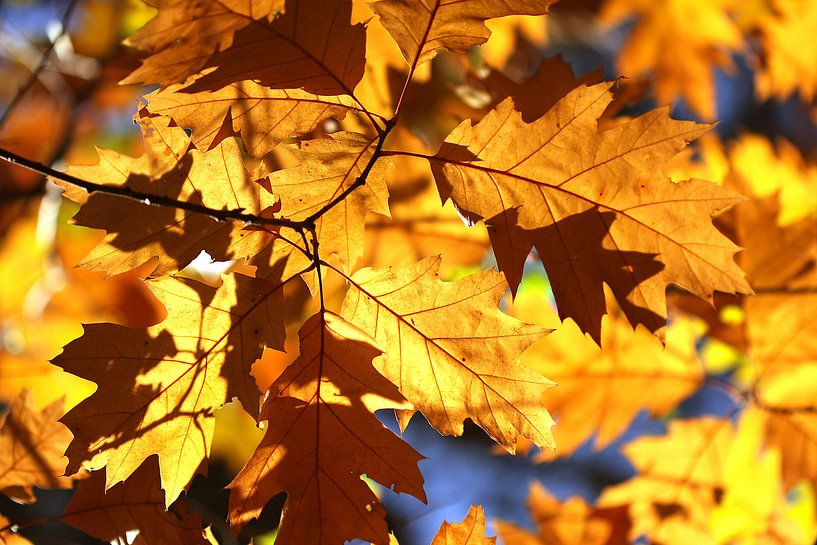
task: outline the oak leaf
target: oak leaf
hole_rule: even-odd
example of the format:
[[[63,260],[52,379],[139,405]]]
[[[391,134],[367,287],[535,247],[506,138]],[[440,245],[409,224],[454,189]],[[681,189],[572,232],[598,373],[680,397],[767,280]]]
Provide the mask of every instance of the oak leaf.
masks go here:
[[[646,535],[652,542],[664,545],[680,545],[686,543],[716,543],[711,534],[710,522],[711,514],[725,485],[724,465],[734,441],[736,431],[730,421],[708,417],[691,420],[679,420],[671,422],[666,436],[644,436],[625,446],[624,450],[637,472],[634,478],[605,490],[599,500],[599,506],[607,508],[628,506],[633,525],[630,532],[631,541]]]
[[[0,492],[26,502],[35,502],[32,490],[33,485],[43,488],[70,488],[71,480],[62,476],[68,463],[63,453],[71,439],[71,432],[57,420],[63,413],[63,400],[58,400],[38,412],[33,405],[30,392],[24,389],[12,402],[7,412],[0,416],[0,484]]]
[[[107,231],[104,240],[85,257],[80,266],[92,270],[100,270],[112,275],[135,268],[153,259],[158,260],[152,275],[159,276],[181,270],[203,250],[219,261],[253,255],[274,238],[266,231],[248,231],[242,222],[219,222],[207,214],[154,205],[123,196],[101,192],[87,193],[79,188],[69,188],[65,195],[82,205],[72,220],[77,224]],[[239,143],[235,138],[229,138],[209,152],[202,152],[192,147],[189,139],[181,128],[173,125],[169,118],[140,117],[146,152],[135,159],[112,151],[99,150],[99,164],[91,166],[71,166],[69,173],[86,180],[151,195],[179,200],[213,209],[242,209],[248,213],[261,214],[275,205],[275,199],[254,181],[256,177],[245,169]]]
[[[66,453],[73,471],[83,466],[94,470],[107,464],[107,487],[127,479],[150,455],[159,454],[162,487],[166,492],[166,502],[169,506],[187,486],[208,456],[214,427],[214,411],[234,397],[238,397],[247,413],[257,414],[260,394],[250,374],[252,364],[262,353],[264,346],[282,348],[284,330],[279,308],[282,301],[282,283],[227,274],[221,287],[214,288],[188,280],[170,277],[151,282],[150,288],[167,310],[167,319],[146,329],[134,329],[112,324],[89,324],[81,338],[68,344],[52,362],[71,373],[96,383],[99,387],[92,396],[70,411],[62,419],[75,436]]]
[[[428,420],[440,432],[447,435],[462,435],[464,419],[468,418],[484,429],[496,442],[513,452],[520,437],[527,437],[537,445],[554,447],[551,430],[553,422],[544,405],[544,392],[554,385],[551,381],[519,363],[519,354],[549,331],[523,323],[501,312],[497,307],[507,288],[503,274],[488,270],[450,283],[439,281],[438,274],[441,259],[433,256],[404,269],[361,269],[350,278],[351,284],[342,308],[342,315],[369,334],[385,347],[386,355],[374,364]]]
[[[756,71],[757,94],[761,98],[778,97],[783,99],[796,92],[806,101],[811,102],[817,95],[817,47],[811,38],[811,34],[817,23],[817,5],[811,2],[802,2],[795,0],[773,0],[768,15],[757,21],[764,49],[762,69]]]
[[[547,8],[557,0],[380,0],[369,5],[379,17],[381,22],[398,44],[405,59],[412,68],[432,59],[440,48],[456,53],[465,53],[473,46],[485,43],[491,35],[485,20],[512,15],[541,15],[547,13]]]
[[[484,513],[481,506],[472,506],[462,521],[458,523],[450,523],[444,520],[437,533],[432,541],[431,545],[495,545],[496,541],[496,537],[485,537],[486,529],[486,525]]]
[[[671,119],[666,109],[656,110],[607,130],[599,130],[597,121],[612,100],[609,83],[575,89],[542,117],[527,124],[508,98],[474,126],[467,120],[453,132],[430,162],[443,200],[451,198],[461,213],[473,221],[485,220],[499,265],[515,291],[521,279],[522,267],[532,247],[536,247],[551,280],[561,318],[571,317],[599,343],[601,336],[601,317],[605,311],[603,284],[609,284],[624,313],[633,325],[641,324],[661,336],[666,322],[666,287],[673,282],[701,297],[711,298],[714,291],[750,293],[751,289],[731,257],[738,248],[712,225],[710,215],[739,201],[736,195],[700,179],[673,184],[661,171],[663,165],[689,142],[710,127]]]
[[[424,500],[423,480],[416,463],[423,458],[378,421],[372,413],[381,408],[407,408],[406,403],[396,388],[375,370],[371,360],[382,353],[367,334],[335,315],[323,312],[307,320],[300,330],[301,355],[271,386],[260,418],[269,422],[266,433],[255,453],[230,485],[230,517],[233,528],[238,529],[259,515],[264,505],[278,493],[287,491],[287,499],[276,543],[329,544],[360,538],[383,545],[388,544],[388,530],[384,519],[385,511],[368,485],[359,477],[363,474],[399,492],[406,492]]]
[[[165,494],[160,486],[159,467],[156,456],[146,459],[128,479],[106,490],[105,470],[94,471],[90,477],[79,484],[71,501],[62,515],[60,520],[104,541],[124,540],[131,531],[138,530],[138,535],[131,545],[205,545],[209,542],[204,538],[200,516],[186,513],[181,501],[166,510]]]

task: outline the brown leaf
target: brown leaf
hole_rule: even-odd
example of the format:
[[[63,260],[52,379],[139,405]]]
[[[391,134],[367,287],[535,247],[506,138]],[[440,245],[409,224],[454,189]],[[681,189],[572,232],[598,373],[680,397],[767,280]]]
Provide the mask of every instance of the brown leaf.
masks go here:
[[[373,368],[370,361],[382,353],[367,334],[334,314],[318,314],[306,321],[300,330],[301,355],[271,386],[261,417],[269,422],[266,435],[250,460],[230,485],[230,519],[236,530],[258,516],[266,503],[279,492],[287,492],[287,499],[276,542],[284,545],[338,543],[358,538],[384,545],[388,544],[388,530],[384,519],[385,511],[368,485],[359,477],[363,474],[399,492],[407,492],[425,501],[423,481],[416,464],[422,457],[381,424],[373,415],[374,410],[384,408],[405,408],[406,404],[395,387]]]
[[[403,269],[362,269],[354,275],[341,312],[345,317],[368,333],[386,348],[386,357],[376,360],[375,365],[428,420],[440,432],[447,435],[462,435],[464,419],[469,418],[509,451],[514,451],[518,438],[524,436],[541,446],[554,447],[551,431],[552,420],[544,407],[544,392],[554,385],[551,381],[518,363],[519,354],[549,331],[517,321],[496,308],[508,286],[501,273],[487,271],[449,283],[439,281],[438,274],[441,259],[432,257]]]
[[[433,540],[431,545],[495,545],[496,541],[496,537],[485,537],[486,529],[485,517],[481,506],[472,506],[463,521],[456,523],[443,522]]]
[[[158,14],[141,29],[127,39],[126,43],[148,53],[148,58],[122,83],[157,83],[170,84],[182,81],[202,68],[211,54],[228,47],[233,43],[235,31],[251,24],[256,20],[268,21],[284,8],[284,0],[264,0],[249,2],[242,0],[207,0],[193,4],[184,0],[149,0],[158,10]]]
[[[539,15],[547,13],[547,8],[557,0],[380,0],[369,5],[380,18],[381,22],[398,44],[408,64],[414,67],[433,58],[439,49],[445,49],[457,53],[464,53],[473,46],[485,43],[491,34],[485,24],[485,20],[512,15]]]
[[[321,95],[353,95],[353,90],[362,77],[365,66],[365,25],[359,24],[351,25],[351,0],[287,0],[283,14],[271,20],[267,17],[268,11],[260,11],[260,17],[245,18],[245,24],[235,30],[228,45],[215,50],[205,58],[196,49],[186,48],[177,52],[173,65],[184,63],[190,64],[184,75],[189,76],[201,70],[204,74],[186,87],[187,92],[214,91],[240,81],[253,80],[264,86],[279,89],[292,89],[301,88],[310,93]],[[179,82],[181,78],[172,79],[162,74],[149,80],[167,84]],[[138,69],[126,82],[147,82]],[[264,62],[258,62],[259,51],[264,51]],[[248,4],[251,11],[256,12],[255,5]]]
[[[105,470],[94,471],[90,478],[81,482],[60,520],[104,541],[124,540],[127,533],[138,529],[139,533],[132,545],[205,545],[209,542],[204,538],[200,516],[186,513],[181,502],[166,510],[165,494],[161,488],[159,470],[159,465],[155,456],[151,456],[127,479],[106,491]]]
[[[34,502],[35,498],[32,492],[32,485],[44,488],[70,488],[71,480],[63,477],[67,463],[63,453],[71,439],[71,432],[57,420],[63,413],[63,400],[58,400],[39,412],[33,405],[30,392],[24,391],[14,399],[9,408],[0,418],[0,492],[27,502]]]
[[[239,275],[226,275],[220,288],[213,288],[186,279],[166,278],[151,282],[151,288],[167,310],[167,319],[146,329],[132,329],[112,324],[86,324],[84,336],[66,346],[53,363],[98,385],[96,393],[68,413],[62,420],[72,431],[74,438],[67,452],[73,471],[81,466],[94,469],[107,465],[107,487],[111,486],[129,477],[150,455],[159,454],[162,485],[167,494],[166,503],[170,505],[187,486],[208,456],[214,423],[213,411],[236,396],[250,415],[257,414],[260,394],[250,374],[250,368],[266,346],[282,348],[284,331],[280,313],[282,283],[250,278]]]
[[[510,99],[503,102],[474,127],[466,120],[448,138],[436,156],[430,159],[442,198],[451,198],[461,212],[474,221],[486,221],[497,260],[515,290],[521,278],[522,265],[535,245],[551,280],[561,318],[571,317],[599,343],[601,318],[605,311],[603,284],[609,284],[629,321],[661,334],[666,322],[666,285],[675,283],[703,298],[711,298],[714,291],[750,293],[750,289],[732,257],[737,247],[712,226],[710,215],[739,201],[737,196],[701,179],[674,184],[661,172],[662,165],[693,139],[710,127],[670,119],[666,109],[654,111],[603,132],[596,123],[612,99],[608,84],[574,89],[543,117],[526,124]]]

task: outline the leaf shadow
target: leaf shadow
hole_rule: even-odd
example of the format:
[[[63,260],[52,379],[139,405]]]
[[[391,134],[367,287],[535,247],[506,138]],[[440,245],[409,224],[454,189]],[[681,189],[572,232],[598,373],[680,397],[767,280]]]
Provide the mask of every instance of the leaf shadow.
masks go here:
[[[535,247],[549,277],[561,320],[571,318],[599,344],[601,339],[601,320],[606,311],[604,285],[609,286],[625,315],[633,326],[640,323],[655,333],[667,324],[664,317],[641,304],[645,298],[640,291],[642,283],[660,273],[665,268],[656,254],[608,247],[617,243],[610,237],[610,227],[616,219],[615,213],[594,207],[568,216],[542,228],[530,230],[518,226],[518,208],[510,209],[486,221],[492,246],[501,270],[505,273],[513,290],[521,280],[524,266],[531,249]]]

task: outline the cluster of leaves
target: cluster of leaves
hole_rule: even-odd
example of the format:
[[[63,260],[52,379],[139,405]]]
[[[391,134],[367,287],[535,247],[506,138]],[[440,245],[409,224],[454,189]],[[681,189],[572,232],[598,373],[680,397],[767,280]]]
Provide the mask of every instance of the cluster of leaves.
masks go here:
[[[673,119],[666,106],[632,117],[621,114],[643,91],[639,82],[602,82],[598,72],[578,79],[559,57],[542,61],[534,71],[515,78],[499,46],[509,40],[523,50],[526,16],[546,16],[555,0],[225,0],[154,0],[155,16],[127,40],[142,55],[123,83],[158,86],[139,104],[140,153],[99,150],[97,162],[58,172],[3,150],[3,157],[50,176],[79,207],[73,223],[105,232],[78,264],[102,285],[113,280],[130,291],[114,321],[86,324],[52,361],[52,367],[93,383],[93,391],[39,410],[26,391],[15,397],[0,426],[0,492],[23,503],[36,500],[32,487],[76,489],[59,520],[107,542],[138,529],[141,544],[228,542],[281,494],[287,494],[275,543],[339,544],[354,538],[385,545],[391,540],[383,506],[370,481],[425,501],[420,453],[381,423],[374,412],[391,409],[403,431],[417,411],[442,435],[461,436],[469,419],[508,453],[539,446],[538,460],[569,455],[592,437],[598,451],[617,440],[642,410],[663,418],[706,384],[724,389],[737,403],[729,414],[673,420],[666,435],[643,437],[625,447],[637,476],[605,490],[594,506],[578,499],[561,502],[539,486],[530,491],[538,535],[506,522],[496,528],[505,543],[621,544],[645,537],[652,543],[808,543],[817,523],[806,485],[793,502],[785,492],[817,481],[817,383],[812,369],[817,247],[813,170],[793,146],[746,134],[728,147],[707,135],[711,125]],[[769,3],[607,0],[593,24],[640,16],[619,60],[625,75],[649,74],[660,102],[682,95],[703,118],[714,117],[713,66],[725,66],[746,41],[755,44],[760,95],[799,93],[811,101],[816,79],[782,58],[816,58],[790,40],[816,17],[815,2]],[[229,485],[228,526],[207,528],[186,496],[196,476],[207,473],[216,431],[216,412],[233,400],[265,431]],[[11,353],[11,316],[24,315],[44,277],[0,287],[4,350]],[[443,525],[433,545],[488,543],[482,509],[473,508],[461,524]],[[522,279],[535,249],[535,269],[546,271],[553,299]],[[438,86],[432,64],[458,75],[458,87]],[[226,267],[212,278],[198,265],[201,253]],[[681,54],[664,43],[674,37],[667,29],[684,33]],[[19,194],[33,195],[45,186],[32,177]],[[0,539],[21,540],[10,521]],[[488,66],[493,55],[507,65],[505,74]],[[473,57],[474,47],[485,44],[483,67]],[[483,265],[489,248],[499,271]],[[480,268],[472,275],[454,277],[463,267]],[[430,112],[441,120],[423,128]],[[22,224],[21,241],[35,227]],[[686,146],[702,136],[695,154]]]

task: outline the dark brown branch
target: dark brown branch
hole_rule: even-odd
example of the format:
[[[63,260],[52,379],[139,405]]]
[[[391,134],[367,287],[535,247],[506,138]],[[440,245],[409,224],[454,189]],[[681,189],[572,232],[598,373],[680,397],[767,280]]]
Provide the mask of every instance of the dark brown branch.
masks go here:
[[[135,191],[125,186],[115,186],[96,183],[81,179],[36,162],[24,158],[0,147],[0,159],[44,175],[82,188],[91,193],[96,192],[124,197],[149,204],[164,206],[185,210],[210,216],[218,221],[240,221],[252,225],[266,225],[288,227],[295,229],[302,229],[310,223],[304,221],[295,221],[284,218],[264,218],[254,214],[245,213],[242,209],[213,209],[199,204],[181,201],[164,196]]]

